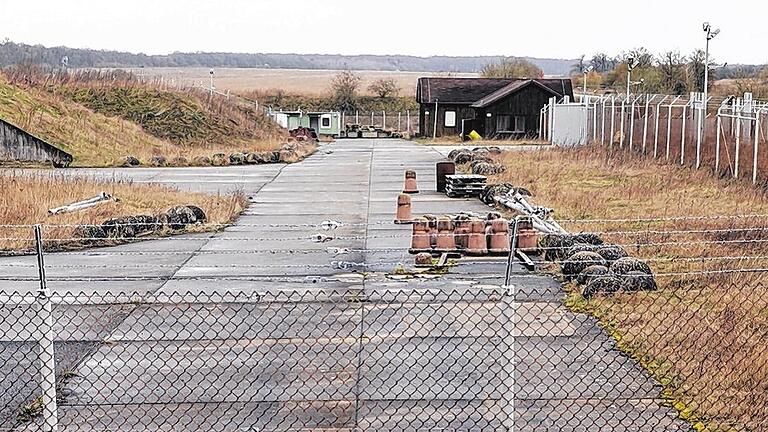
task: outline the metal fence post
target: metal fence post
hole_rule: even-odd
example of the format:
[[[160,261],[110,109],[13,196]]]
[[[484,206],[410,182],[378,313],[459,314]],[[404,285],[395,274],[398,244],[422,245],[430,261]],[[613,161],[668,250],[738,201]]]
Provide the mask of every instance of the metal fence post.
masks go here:
[[[753,179],[753,184],[757,184],[758,159],[759,134],[760,124],[760,111],[756,111],[754,134],[753,160],[753,171],[752,175]]]
[[[720,108],[718,111],[716,118],[716,148],[715,169],[716,174],[719,172],[720,158],[720,141],[721,127],[721,123]]]
[[[665,158],[668,162],[670,158],[671,133],[672,115],[673,105],[674,101],[671,101],[668,110],[667,129],[666,140],[666,154]]]
[[[506,359],[510,366],[504,379],[505,387],[503,394],[505,399],[504,410],[506,414],[503,424],[506,430],[510,431],[514,431],[515,413],[514,403],[516,398],[514,386],[515,379],[514,375],[516,370],[514,342],[516,326],[516,286],[510,284],[511,278],[511,270],[513,261],[517,246],[518,230],[518,216],[513,219],[512,234],[510,238],[510,250],[507,262],[507,267],[505,277],[504,294],[503,298],[511,303],[504,309],[507,313],[505,317],[505,321],[509,322],[508,330],[505,334],[507,343],[505,345],[508,347]]]
[[[613,145],[614,136],[615,128],[615,98],[613,95],[611,98],[611,110],[610,129],[610,133],[609,142],[611,148]]]
[[[649,105],[650,101],[647,94],[645,96],[646,101],[645,102],[644,120],[643,127],[643,134],[642,151],[645,156],[646,150],[647,144],[646,146],[647,135],[648,123]]]
[[[630,152],[633,148],[634,132],[634,122],[635,102],[636,102],[634,98],[633,99],[631,103],[631,108],[629,124],[630,131],[629,134],[629,148]]]
[[[737,114],[736,121],[735,146],[735,155],[734,172],[733,174],[734,178],[738,178],[739,173],[740,155],[740,144],[741,126],[742,120],[740,116],[740,110]]]
[[[706,103],[702,102],[704,109],[702,109],[702,105],[698,105],[697,128],[696,155],[695,168],[698,169],[700,168],[701,160],[701,152],[702,136],[703,128],[702,126],[703,122],[706,122]]]
[[[359,110],[356,110],[355,113],[355,124],[360,124],[359,119]]]
[[[48,432],[56,432],[58,428],[56,392],[53,320],[50,292],[47,287],[45,272],[42,235],[42,228],[39,224],[34,226],[34,231],[40,286],[38,291],[39,313],[40,322],[39,333],[41,382],[43,413],[43,431]]]
[[[401,126],[401,112],[398,112],[397,129],[398,132],[402,131]]]
[[[411,131],[410,112],[410,110],[406,110],[406,126],[407,132],[410,136]]]
[[[386,126],[386,111],[383,110],[382,113],[382,119],[383,117],[382,124],[382,128],[384,129],[388,128]]]
[[[624,138],[625,120],[624,121],[626,101],[622,99],[622,103],[620,113],[620,133],[619,148],[623,148],[624,142],[625,136]]]
[[[681,137],[681,141],[680,164],[684,166],[685,149],[686,127],[686,113],[687,105],[682,106],[682,116]]]

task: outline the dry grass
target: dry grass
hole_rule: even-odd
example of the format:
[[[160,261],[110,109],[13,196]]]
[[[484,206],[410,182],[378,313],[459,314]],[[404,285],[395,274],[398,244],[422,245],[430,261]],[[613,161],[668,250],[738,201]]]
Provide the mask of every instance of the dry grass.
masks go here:
[[[618,342],[620,348],[636,359],[665,385],[664,396],[699,430],[764,430],[768,428],[768,299],[764,292],[768,285],[768,273],[763,272],[658,276],[659,291],[600,297],[587,301],[569,287],[567,302],[573,309],[595,315]],[[718,179],[706,172],[660,164],[624,153],[613,153],[606,149],[588,148],[574,151],[560,150],[507,154],[500,157],[509,170],[497,178],[531,189],[536,203],[556,208],[558,219],[646,218],[653,216],[706,216],[768,213],[768,198],[764,192],[745,182]],[[563,223],[571,231],[609,231],[602,237],[614,243],[639,245],[626,247],[632,256],[645,258],[657,274],[738,269],[768,268],[768,259],[706,260],[715,257],[767,256],[767,243],[745,243],[683,244],[690,241],[761,240],[768,239],[767,218],[618,223]],[[725,230],[722,232],[694,233],[690,230]],[[671,242],[664,246],[647,243]],[[739,227],[756,230],[738,232]],[[665,231],[658,235],[648,231]]]
[[[241,92],[255,90],[266,90],[279,89],[288,93],[300,93],[306,95],[321,95],[328,92],[332,78],[340,72],[336,70],[267,69],[243,68],[215,68],[215,86],[218,90],[225,91]],[[127,69],[145,79],[153,79],[160,78],[170,85],[191,86],[209,86],[209,68],[193,68],[155,68]],[[400,95],[414,95],[418,78],[424,76],[434,76],[440,74],[433,72],[373,71],[354,71],[362,78],[360,88],[361,94],[370,94],[367,87],[374,81],[382,78],[395,80],[400,88]],[[477,77],[477,74],[467,73],[451,74],[457,77]]]
[[[179,205],[196,205],[205,211],[209,224],[225,224],[234,220],[247,205],[247,199],[240,193],[229,195],[212,195],[201,193],[184,192],[164,186],[134,184],[128,181],[98,181],[93,179],[65,177],[54,173],[33,174],[26,172],[0,172],[0,225],[63,224],[100,224],[109,218],[144,214],[155,215]],[[32,228],[0,228],[0,250],[26,250],[31,248]],[[94,207],[76,212],[51,216],[46,213],[48,209],[95,196],[103,190],[118,198],[119,202],[106,202]],[[73,237],[75,227],[46,228],[45,238],[68,239]],[[203,226],[197,229],[207,229]]]

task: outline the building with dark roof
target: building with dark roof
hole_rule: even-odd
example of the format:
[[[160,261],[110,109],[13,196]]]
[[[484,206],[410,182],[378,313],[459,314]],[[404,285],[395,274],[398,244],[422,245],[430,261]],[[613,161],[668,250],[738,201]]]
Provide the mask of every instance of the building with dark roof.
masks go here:
[[[570,79],[471,78],[421,77],[417,82],[416,99],[420,106],[419,136],[466,136],[473,130],[485,138],[519,138],[538,135],[540,109],[553,97],[560,99],[566,96],[573,100],[573,91]]]

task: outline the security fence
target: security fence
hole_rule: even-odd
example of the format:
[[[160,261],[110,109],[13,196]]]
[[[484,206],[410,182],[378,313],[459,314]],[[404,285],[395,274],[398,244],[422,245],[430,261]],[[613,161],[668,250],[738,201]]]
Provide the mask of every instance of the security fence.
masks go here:
[[[556,145],[571,146],[592,143],[626,149],[648,157],[698,168],[706,166],[721,176],[752,179],[753,183],[764,182],[768,179],[768,158],[759,147],[768,143],[766,128],[768,124],[768,102],[756,101],[748,93],[742,98],[709,99],[705,111],[702,94],[694,93],[688,96],[654,95],[648,94],[624,96],[620,95],[589,97],[578,103],[552,103],[541,110],[541,136]]]
[[[410,136],[419,132],[419,115],[418,111],[404,110],[406,111],[347,111],[342,113],[342,128],[348,125],[361,125],[372,126],[391,131],[401,132]]]
[[[0,383],[0,429],[21,430],[413,430],[575,431],[592,430],[667,430],[756,431],[768,428],[768,399],[765,385],[768,324],[768,297],[764,294],[768,262],[768,214],[559,221],[568,230],[602,242],[594,250],[612,244],[651,265],[653,286],[589,293],[579,281],[562,273],[569,262],[561,252],[586,245],[543,243],[531,258],[543,275],[515,268],[504,282],[507,257],[474,259],[455,269],[421,279],[410,273],[391,271],[401,260],[393,258],[369,268],[361,257],[340,266],[338,255],[391,253],[393,249],[360,248],[353,251],[327,248],[267,252],[285,257],[283,275],[261,274],[253,270],[270,265],[259,260],[240,268],[236,278],[203,263],[193,274],[156,274],[173,250],[170,236],[152,247],[129,247],[76,252],[83,262],[46,264],[44,255],[0,258]],[[298,263],[300,252],[328,256],[328,264]],[[323,279],[326,269],[344,277],[363,269],[352,281]],[[370,231],[368,239],[407,237],[411,234]],[[105,276],[100,258],[118,256]],[[45,269],[72,272],[67,276],[50,277]],[[236,257],[234,250],[202,251]],[[34,245],[46,243],[39,230]],[[135,265],[130,261],[138,256],[148,260]],[[278,225],[288,230],[308,225]]]

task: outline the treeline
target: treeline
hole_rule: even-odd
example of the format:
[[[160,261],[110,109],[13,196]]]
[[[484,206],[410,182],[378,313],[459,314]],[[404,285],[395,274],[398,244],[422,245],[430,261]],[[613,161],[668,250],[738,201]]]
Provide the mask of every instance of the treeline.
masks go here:
[[[498,56],[467,56],[461,57],[441,56],[421,57],[398,55],[346,55],[243,53],[208,53],[204,52],[186,53],[176,52],[165,55],[149,55],[115,51],[29,45],[6,40],[0,43],[0,67],[26,62],[56,66],[61,65],[62,59],[66,57],[68,66],[73,68],[140,67],[221,67],[244,68],[361,70],[451,72],[471,73],[478,72],[487,64],[499,62],[510,57]],[[567,75],[574,60],[525,58],[538,66],[548,75]]]
[[[720,65],[710,57],[707,66],[704,50],[696,50],[686,56],[677,51],[669,51],[656,55],[643,48],[638,48],[613,56],[600,52],[587,59],[583,57],[572,66],[571,73],[574,77],[574,87],[581,88],[583,84],[582,73],[586,73],[588,91],[597,91],[610,89],[623,91],[627,85],[627,77],[628,65],[632,62],[631,85],[633,92],[681,95],[703,90],[705,69],[709,68],[710,87],[716,80],[729,78],[736,79],[759,80],[765,76],[766,66],[738,65]]]

